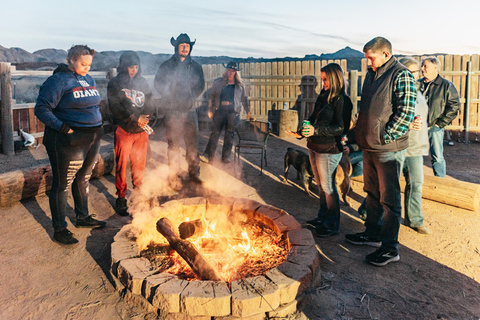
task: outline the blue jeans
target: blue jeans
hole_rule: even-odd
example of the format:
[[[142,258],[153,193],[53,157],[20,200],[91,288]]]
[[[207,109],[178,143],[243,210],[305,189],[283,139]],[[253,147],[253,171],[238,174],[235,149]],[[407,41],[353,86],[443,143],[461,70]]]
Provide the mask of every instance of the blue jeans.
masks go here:
[[[398,252],[398,236],[400,225],[402,211],[401,204],[401,193],[399,180],[405,155],[406,150],[394,152],[372,152],[363,150],[364,172],[364,189],[367,193],[366,203],[367,217],[365,224],[366,228],[365,232],[369,237],[378,238],[382,241],[382,248],[394,252]]]
[[[348,154],[352,165],[352,172],[351,177],[355,177],[363,175],[363,156],[361,151],[356,151]]]
[[[405,220],[405,224],[411,227],[418,227],[423,226],[423,214],[421,205],[422,201],[422,186],[424,181],[423,170],[423,156],[415,156],[413,157],[405,157],[403,169],[403,173],[405,177],[406,183],[404,195]]]
[[[428,131],[428,135],[430,146],[430,151],[433,171],[435,176],[442,177],[446,177],[446,164],[443,153],[444,128],[440,128],[436,126],[432,126]]]
[[[49,196],[49,201],[54,231],[59,232],[65,229],[67,225],[65,218],[67,207],[68,192],[71,187],[75,207],[74,209],[77,217],[85,217],[89,214],[88,205],[89,181],[94,167],[98,159],[98,155],[100,148],[100,139],[103,134],[103,128],[94,131],[88,132],[75,131],[69,134],[61,133],[46,126],[44,134],[44,142],[51,165],[52,169],[52,184]]]
[[[313,174],[319,190],[320,204],[320,208],[318,212],[318,219],[323,223],[324,227],[335,232],[339,231],[340,217],[340,202],[338,192],[336,186],[335,179],[337,168],[342,156],[342,153],[335,154],[319,153],[309,150],[309,157],[312,168]]]

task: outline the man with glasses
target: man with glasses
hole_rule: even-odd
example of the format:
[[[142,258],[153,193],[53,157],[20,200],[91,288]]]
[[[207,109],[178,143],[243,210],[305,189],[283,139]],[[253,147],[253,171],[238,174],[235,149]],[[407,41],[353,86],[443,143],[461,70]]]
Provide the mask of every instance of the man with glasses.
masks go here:
[[[420,79],[420,92],[425,96],[429,109],[427,123],[429,128],[428,132],[432,165],[435,176],[442,177],[446,177],[446,163],[443,154],[443,148],[444,128],[452,122],[457,116],[460,105],[458,93],[453,83],[443,78],[439,75],[440,61],[435,57],[431,56],[422,60],[421,70],[424,77]]]

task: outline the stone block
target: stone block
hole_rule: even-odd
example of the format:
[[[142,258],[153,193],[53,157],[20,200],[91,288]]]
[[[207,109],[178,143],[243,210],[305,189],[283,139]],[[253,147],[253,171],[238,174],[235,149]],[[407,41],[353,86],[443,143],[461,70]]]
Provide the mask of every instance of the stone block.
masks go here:
[[[294,230],[301,229],[302,227],[301,225],[293,216],[286,214],[274,220],[275,224],[282,233]]]
[[[254,215],[254,213],[262,204],[256,201],[248,199],[242,198],[239,198],[235,199],[232,205],[232,209],[231,210],[233,214],[241,214],[246,215],[248,219],[252,219]]]
[[[171,313],[160,319],[169,320],[211,320],[212,317],[210,316],[192,316],[180,313]]]
[[[251,316],[245,317],[228,316],[224,317],[213,317],[213,320],[263,320],[267,319],[267,317],[266,313],[262,313]]]
[[[181,312],[193,316],[225,316],[231,314],[231,293],[226,282],[208,281],[191,281],[180,295],[180,308]]]
[[[163,282],[156,286],[153,293],[151,293],[152,301],[153,306],[158,308],[161,314],[161,315],[165,316],[170,313],[180,313],[180,295],[185,288],[189,282],[186,280],[181,280],[177,278],[171,278],[167,281]],[[162,282],[161,278],[154,279],[150,279],[151,283],[157,281]]]
[[[147,276],[152,275],[156,270],[152,266],[149,260],[142,258],[135,258],[129,259],[121,260],[118,265],[117,271],[118,277],[122,283],[127,288],[134,294],[141,295],[142,288],[143,282]]]
[[[299,287],[297,295],[299,295],[305,291],[309,286],[312,281],[313,277],[312,270],[308,266],[304,265],[300,265],[285,261],[277,267],[280,272],[289,277],[300,282],[301,284]]]
[[[301,246],[311,246],[316,244],[315,240],[310,230],[303,228],[305,229],[299,229],[287,232],[289,241],[292,246],[296,245]]]
[[[155,290],[158,286],[167,282],[174,279],[178,279],[178,277],[172,274],[166,273],[159,273],[161,274],[157,274],[146,277],[144,283],[143,282],[142,295],[151,303],[152,303],[154,295],[155,295]]]
[[[138,247],[136,243],[132,241],[118,241],[111,244],[111,266],[112,273],[116,276],[118,276],[118,263],[123,260],[132,258],[137,257],[139,253],[138,251]]]
[[[275,283],[263,276],[254,277],[231,282],[232,294],[232,316],[239,317],[247,317],[263,313],[274,310],[279,306],[279,294],[278,287]]]
[[[292,302],[299,294],[299,289],[301,282],[288,277],[281,272],[276,268],[274,268],[267,272],[265,276],[277,285],[279,289],[279,304],[281,305]]]
[[[289,316],[291,316],[297,312],[297,309],[298,301],[295,300],[287,304],[283,305],[282,305],[278,308],[276,310],[267,312],[268,319],[288,319]]]
[[[320,257],[315,245],[313,246],[300,246],[296,245],[291,247],[291,249],[287,258],[287,261],[295,264],[308,266],[312,271],[313,275],[318,268],[320,264]]]
[[[131,241],[133,242],[135,240],[132,240],[133,236],[132,230],[133,225],[132,224],[128,224],[128,225],[123,226],[119,232],[117,232],[113,239],[114,242],[123,241]]]

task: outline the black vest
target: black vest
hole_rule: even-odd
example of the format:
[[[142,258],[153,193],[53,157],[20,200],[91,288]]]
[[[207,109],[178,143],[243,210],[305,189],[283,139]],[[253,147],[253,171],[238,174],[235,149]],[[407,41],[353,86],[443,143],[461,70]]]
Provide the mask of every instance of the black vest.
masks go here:
[[[385,126],[393,117],[397,110],[397,104],[394,92],[394,87],[397,76],[400,71],[407,68],[392,57],[382,66],[378,68],[376,73],[371,69],[368,70],[362,89],[361,101],[358,120],[355,131],[355,138],[359,146],[364,150],[376,152],[391,152],[400,151],[408,147],[408,133],[394,141],[385,145],[384,136]]]

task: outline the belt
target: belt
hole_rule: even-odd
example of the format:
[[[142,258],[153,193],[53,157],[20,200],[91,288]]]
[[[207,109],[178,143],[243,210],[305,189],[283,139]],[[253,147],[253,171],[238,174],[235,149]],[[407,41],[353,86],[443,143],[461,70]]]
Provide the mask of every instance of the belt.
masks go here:
[[[229,101],[222,101],[221,104],[223,106],[228,106],[233,104]]]

